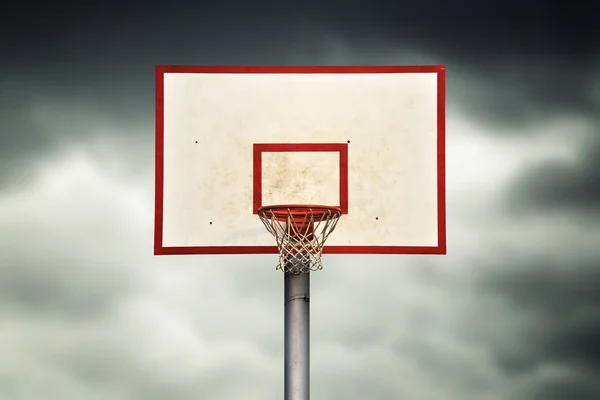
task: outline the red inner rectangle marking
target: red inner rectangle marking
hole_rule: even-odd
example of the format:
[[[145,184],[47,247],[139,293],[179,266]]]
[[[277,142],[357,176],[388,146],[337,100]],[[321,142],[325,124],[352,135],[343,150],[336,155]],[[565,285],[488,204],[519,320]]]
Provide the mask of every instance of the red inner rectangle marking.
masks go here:
[[[262,207],[262,152],[335,152],[339,153],[339,194],[340,204],[338,205],[342,210],[342,214],[348,214],[348,147],[347,143],[258,143],[253,145],[253,214],[257,214],[260,207]]]

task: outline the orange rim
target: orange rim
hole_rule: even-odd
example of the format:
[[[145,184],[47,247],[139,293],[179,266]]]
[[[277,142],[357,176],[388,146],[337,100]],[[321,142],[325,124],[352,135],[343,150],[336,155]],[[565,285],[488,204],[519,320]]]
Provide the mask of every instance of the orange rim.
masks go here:
[[[321,219],[326,216],[342,215],[342,211],[340,207],[320,205],[308,205],[295,204],[291,205],[272,205],[260,207],[258,210],[258,214],[271,213],[278,221],[286,221],[290,214],[296,221],[300,221],[304,220],[307,214],[312,214],[317,219]]]

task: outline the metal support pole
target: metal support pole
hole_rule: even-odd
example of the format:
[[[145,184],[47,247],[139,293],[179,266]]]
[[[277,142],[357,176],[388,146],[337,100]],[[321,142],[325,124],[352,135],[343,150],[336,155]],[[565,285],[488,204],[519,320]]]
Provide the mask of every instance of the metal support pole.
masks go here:
[[[310,370],[309,366],[310,346],[309,338],[310,334],[310,309],[309,305],[310,291],[310,273],[296,273],[286,272],[285,276],[284,293],[284,318],[285,322],[284,329],[284,400],[309,400],[310,393]]]

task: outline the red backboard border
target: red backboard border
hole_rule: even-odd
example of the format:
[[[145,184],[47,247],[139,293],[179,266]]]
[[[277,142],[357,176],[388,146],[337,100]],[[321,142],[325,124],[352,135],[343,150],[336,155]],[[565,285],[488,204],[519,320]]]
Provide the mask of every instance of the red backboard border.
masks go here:
[[[275,254],[279,252],[276,246],[214,246],[164,247],[162,240],[163,232],[164,154],[164,74],[169,73],[261,73],[267,74],[288,73],[298,74],[309,73],[437,73],[438,96],[437,103],[437,190],[438,246],[324,246],[323,254],[406,254],[443,255],[447,253],[446,238],[446,128],[446,69],[445,65],[425,66],[166,66],[156,66],[155,85],[155,99],[156,103],[155,116],[155,206],[154,255],[267,254]],[[253,198],[253,208],[256,209],[256,198]],[[271,144],[279,147],[284,144]],[[302,147],[307,144],[294,144]],[[256,173],[256,160],[253,167]]]

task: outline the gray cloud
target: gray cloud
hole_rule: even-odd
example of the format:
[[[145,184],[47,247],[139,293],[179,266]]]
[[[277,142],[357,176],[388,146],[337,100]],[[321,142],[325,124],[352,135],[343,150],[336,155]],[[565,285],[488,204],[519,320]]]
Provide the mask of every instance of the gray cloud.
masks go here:
[[[122,216],[126,215],[131,222],[136,219],[132,204],[127,203],[127,196],[131,196],[117,184],[107,183],[107,171],[99,172],[97,167],[79,157],[53,165],[46,164],[46,170],[25,188],[15,192],[4,193],[0,196],[2,236],[0,243],[0,311],[34,313],[40,315],[53,315],[58,318],[92,319],[109,311],[115,302],[135,289],[135,278],[120,250],[132,244],[128,226],[122,226]],[[104,212],[104,221],[99,221],[95,214]],[[140,190],[132,187],[130,191],[135,192]]]
[[[57,264],[52,261],[38,265],[34,269],[20,264],[27,261],[22,258],[17,262],[5,264],[0,272],[1,281],[0,286],[0,300],[2,307],[13,311],[55,315],[67,318],[85,319],[94,318],[99,314],[107,312],[117,299],[128,292],[129,286],[128,278],[113,272],[102,272],[102,267],[113,269],[113,266],[100,266],[93,272],[89,272],[89,264],[79,264],[73,265],[73,261]],[[86,270],[82,271],[81,265],[85,265]]]

